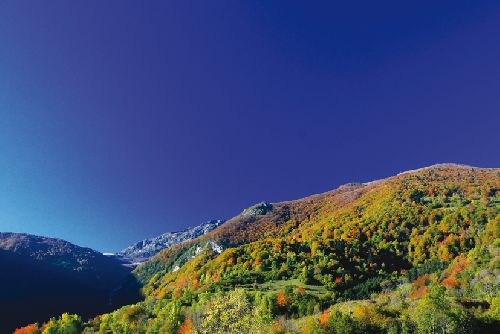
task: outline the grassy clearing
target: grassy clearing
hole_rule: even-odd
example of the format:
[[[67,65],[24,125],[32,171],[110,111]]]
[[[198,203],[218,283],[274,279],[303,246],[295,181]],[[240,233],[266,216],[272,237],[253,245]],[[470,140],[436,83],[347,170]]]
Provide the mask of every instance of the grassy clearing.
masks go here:
[[[296,288],[302,288],[308,293],[319,297],[327,295],[329,292],[327,288],[321,285],[308,285],[301,282],[297,279],[291,279],[289,280],[284,280],[268,281],[264,283],[258,284],[249,284],[239,285],[238,287],[254,291],[271,292],[277,292],[283,290],[288,286],[292,286]]]

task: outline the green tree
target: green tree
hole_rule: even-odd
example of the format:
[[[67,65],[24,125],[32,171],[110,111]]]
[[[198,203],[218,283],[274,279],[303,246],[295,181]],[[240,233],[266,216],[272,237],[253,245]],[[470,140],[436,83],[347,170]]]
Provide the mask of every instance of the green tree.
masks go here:
[[[256,293],[255,300],[255,308],[254,312],[258,320],[259,320],[263,323],[270,323],[274,318],[276,312],[275,307],[274,300],[273,296],[259,292]]]
[[[181,306],[179,302],[170,302],[165,305],[158,311],[157,316],[153,321],[152,319],[146,334],[152,334],[176,333],[182,322],[181,315]]]
[[[456,315],[452,311],[451,306],[446,297],[446,289],[436,284],[432,284],[429,288],[428,294],[420,300],[414,312],[414,316],[413,318],[417,327],[418,333],[433,334],[437,334],[458,333],[458,320]]]
[[[77,315],[71,315],[67,313],[63,313],[59,319],[55,318],[51,318],[43,330],[42,334],[78,334],[82,333],[82,322],[81,318]]]
[[[219,295],[211,300],[207,307],[201,326],[201,332],[205,334],[247,333],[250,333],[253,323],[251,305],[245,292],[243,289],[237,289],[225,294]]]

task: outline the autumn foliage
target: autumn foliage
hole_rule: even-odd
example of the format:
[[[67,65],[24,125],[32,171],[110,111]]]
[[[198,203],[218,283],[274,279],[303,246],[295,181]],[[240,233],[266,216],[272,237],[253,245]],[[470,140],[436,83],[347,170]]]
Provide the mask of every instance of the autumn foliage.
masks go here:
[[[278,306],[283,307],[286,305],[287,301],[287,299],[285,293],[282,291],[281,291],[277,293],[276,298],[276,302]]]
[[[229,333],[231,328],[251,333],[283,333],[288,332],[287,319],[307,318],[300,321],[310,333],[431,333],[433,328],[443,329],[442,333],[456,333],[462,320],[472,319],[486,328],[499,318],[498,264],[500,201],[500,171],[492,169],[480,169],[443,165],[403,174],[368,184],[349,184],[332,191],[295,201],[269,204],[264,211],[247,210],[210,233],[166,250],[133,272],[144,285],[145,302],[125,307],[112,313],[98,317],[96,332],[132,326],[137,333],[154,332],[183,333]],[[474,301],[474,314],[461,306],[468,300]],[[348,304],[345,310],[334,310],[337,304]],[[416,308],[426,317],[415,315]],[[133,309],[133,317],[127,312]]]
[[[326,326],[327,325],[330,313],[328,309],[326,309],[319,317],[319,322],[324,326]]]
[[[460,278],[458,276],[466,269],[469,264],[468,258],[464,257],[457,257],[451,267],[444,271],[443,272],[444,279],[442,280],[441,284],[446,287],[450,288],[459,286],[460,282],[459,283]]]
[[[35,324],[30,324],[30,325],[20,328],[16,329],[13,333],[14,334],[38,334],[39,332],[38,326]]]
[[[186,318],[183,324],[179,327],[178,332],[178,334],[191,334],[195,333],[194,329],[194,325],[192,320],[191,317],[186,317]]]

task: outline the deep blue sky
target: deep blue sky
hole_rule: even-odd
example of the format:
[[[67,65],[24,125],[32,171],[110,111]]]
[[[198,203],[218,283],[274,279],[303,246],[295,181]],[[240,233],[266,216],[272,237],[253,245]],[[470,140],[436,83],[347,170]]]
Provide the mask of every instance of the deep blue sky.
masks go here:
[[[40,1],[7,0],[0,3],[0,231],[17,231],[58,237],[103,251],[116,251],[140,239],[195,224],[213,218],[229,218],[255,202],[293,199],[325,191],[351,181],[367,181],[438,162],[457,162],[487,167],[500,167],[500,1],[327,1],[323,4],[309,1]]]

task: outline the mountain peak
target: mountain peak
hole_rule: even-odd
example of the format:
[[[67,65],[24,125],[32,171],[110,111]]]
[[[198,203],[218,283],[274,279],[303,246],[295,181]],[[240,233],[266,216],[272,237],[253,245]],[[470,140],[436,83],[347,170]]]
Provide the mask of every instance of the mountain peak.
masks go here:
[[[437,169],[435,170],[447,169],[451,168],[452,169],[478,169],[479,167],[472,166],[464,164],[452,163],[438,163],[432,165],[415,169],[411,170],[404,171],[397,174],[398,176],[403,174],[419,172],[421,171],[428,170]]]
[[[94,258],[102,254],[89,248],[77,246],[65,240],[34,235],[24,233],[0,232],[0,249],[7,251],[13,252],[19,255],[28,256],[41,260],[50,260],[59,257],[67,256],[74,257],[74,261],[78,262],[77,257],[90,257]]]
[[[253,216],[257,216],[264,215],[273,209],[273,205],[271,203],[265,202],[260,202],[256,204],[244,210],[243,210],[242,214],[244,215]]]
[[[208,233],[224,223],[226,221],[218,219],[220,220],[210,220],[194,227],[189,227],[183,230],[175,232],[167,232],[159,236],[142,240],[124,249],[115,255],[133,264],[139,264],[146,261],[164,249]]]

